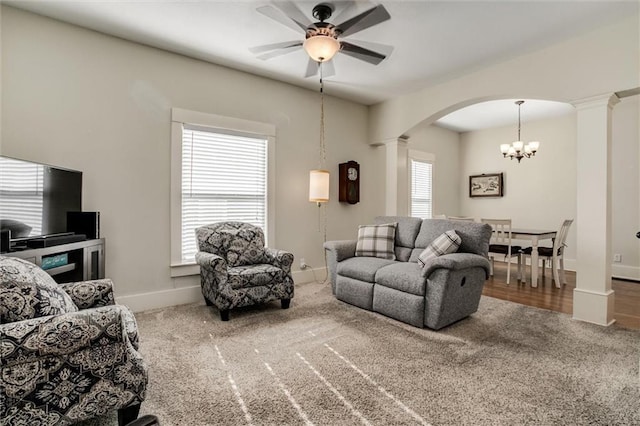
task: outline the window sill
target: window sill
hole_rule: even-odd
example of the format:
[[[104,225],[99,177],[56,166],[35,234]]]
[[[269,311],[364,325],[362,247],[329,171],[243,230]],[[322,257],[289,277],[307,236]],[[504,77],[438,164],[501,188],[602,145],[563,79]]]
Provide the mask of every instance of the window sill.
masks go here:
[[[200,275],[200,270],[199,265],[196,264],[195,261],[184,261],[180,262],[171,263],[170,267],[171,273],[171,277],[180,277],[185,276]]]

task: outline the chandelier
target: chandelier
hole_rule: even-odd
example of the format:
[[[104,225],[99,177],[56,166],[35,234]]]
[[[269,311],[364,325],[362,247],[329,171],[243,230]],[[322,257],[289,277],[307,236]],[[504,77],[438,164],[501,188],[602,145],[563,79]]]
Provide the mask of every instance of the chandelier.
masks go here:
[[[516,141],[510,144],[501,144],[500,149],[504,158],[508,157],[511,159],[516,158],[520,162],[522,158],[529,158],[535,155],[539,147],[539,141],[532,141],[526,144],[521,139],[521,105],[526,101],[522,100],[519,100],[514,103],[518,106],[518,136]]]

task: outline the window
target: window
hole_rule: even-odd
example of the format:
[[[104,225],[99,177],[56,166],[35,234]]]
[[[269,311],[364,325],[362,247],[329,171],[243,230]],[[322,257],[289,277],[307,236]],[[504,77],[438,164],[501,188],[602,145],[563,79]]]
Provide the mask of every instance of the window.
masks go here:
[[[200,226],[221,221],[236,221],[247,222],[266,230],[266,201],[267,139],[232,135],[183,126],[182,164],[182,260],[192,260],[197,250],[194,229]]]
[[[178,268],[193,264],[197,247],[194,230],[200,226],[221,221],[239,221],[251,223],[262,228],[269,245],[273,244],[273,207],[270,199],[272,194],[269,172],[274,164],[272,152],[274,128],[270,125],[176,109],[172,109],[172,267]],[[193,270],[177,272],[172,270],[173,276],[197,273]]]
[[[14,219],[19,212],[19,220],[31,228],[30,235],[40,235],[42,231],[44,186],[44,166],[39,164],[31,163],[4,157],[0,159],[2,163],[0,179],[0,219]]]
[[[413,157],[409,159],[410,163],[410,216],[424,218],[431,218],[433,209],[432,182],[432,178],[433,160],[423,155],[418,158]]]

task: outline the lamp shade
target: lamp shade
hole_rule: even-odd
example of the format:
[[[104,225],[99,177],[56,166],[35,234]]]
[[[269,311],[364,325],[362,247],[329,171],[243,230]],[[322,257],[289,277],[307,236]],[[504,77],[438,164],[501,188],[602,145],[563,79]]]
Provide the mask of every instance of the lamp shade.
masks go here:
[[[325,202],[329,202],[329,181],[330,175],[327,170],[311,170],[309,177],[309,201],[318,203]]]
[[[330,60],[340,49],[340,43],[335,38],[324,35],[316,35],[306,39],[304,42],[303,47],[309,56],[316,62],[324,62]]]

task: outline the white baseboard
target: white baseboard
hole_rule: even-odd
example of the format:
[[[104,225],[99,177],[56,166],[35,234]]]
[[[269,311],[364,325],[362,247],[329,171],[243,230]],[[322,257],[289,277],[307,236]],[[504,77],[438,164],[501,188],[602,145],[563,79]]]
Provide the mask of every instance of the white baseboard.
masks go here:
[[[636,267],[617,264],[612,264],[612,276],[616,278],[628,279],[633,280],[640,281],[640,267]]]
[[[612,263],[611,267],[611,271],[612,277],[616,278],[627,279],[631,280],[640,281],[640,267],[624,265],[619,263]],[[565,259],[565,270],[575,272],[576,270],[577,263],[575,259]],[[512,261],[513,262],[517,261],[514,258]],[[529,265],[529,262],[526,264]]]
[[[117,296],[116,300],[118,304],[122,304],[127,306],[134,312],[139,312],[154,309],[178,305],[200,302],[204,303],[202,296],[200,285],[194,286],[184,287],[125,296]]]
[[[116,296],[117,303],[128,306],[134,312],[138,312],[166,307],[199,302],[204,303],[200,285],[190,285],[177,288],[131,295],[121,296]],[[300,284],[325,279],[326,275],[326,267],[313,269],[309,268],[305,270],[292,272],[292,276],[295,284]]]
[[[308,268],[304,270],[296,271],[292,272],[292,276],[294,280],[294,283],[299,284],[311,282],[316,281],[324,281],[327,277],[327,268],[323,267],[319,268]]]

